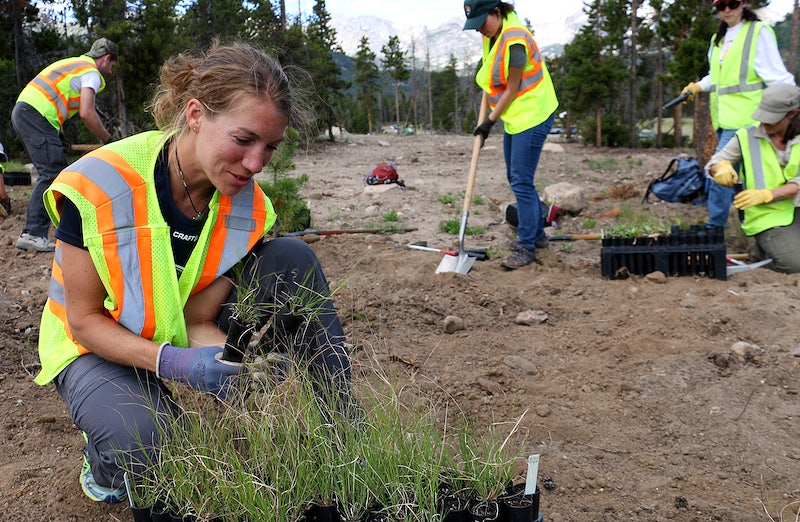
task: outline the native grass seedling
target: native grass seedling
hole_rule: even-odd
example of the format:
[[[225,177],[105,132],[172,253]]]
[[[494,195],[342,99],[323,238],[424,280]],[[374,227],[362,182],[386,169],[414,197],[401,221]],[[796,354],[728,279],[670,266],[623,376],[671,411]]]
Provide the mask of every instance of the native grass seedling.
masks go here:
[[[441,195],[438,197],[438,201],[443,204],[448,205],[452,205],[455,201],[453,194],[448,192],[447,194]]]
[[[460,220],[453,219],[455,220],[449,220],[443,221],[439,223],[439,230],[443,232],[451,234],[456,235],[460,233]],[[480,226],[469,226],[468,224],[465,230],[465,235],[478,235],[484,233],[484,228]]]
[[[383,214],[382,218],[384,222],[389,222],[394,223],[399,221],[399,215],[397,211],[395,210],[390,210],[390,211],[384,214]]]
[[[439,491],[444,477],[456,477],[460,496],[496,498],[511,478],[515,458],[522,454],[517,439],[521,417],[504,436],[502,423],[491,426],[488,435],[482,435],[467,422],[451,428],[449,410],[440,411],[431,398],[413,386],[394,387],[392,380],[378,369],[364,369],[349,395],[326,385],[327,380],[314,370],[313,364],[296,363],[283,380],[267,386],[251,377],[258,368],[252,364],[239,386],[242,391],[222,403],[184,388],[175,396],[181,411],[163,422],[162,444],[158,457],[147,463],[147,471],[131,466],[136,485],[135,503],[139,506],[166,504],[173,515],[246,520],[296,520],[313,505],[335,505],[344,520],[354,520],[371,510],[382,512],[392,520],[415,522],[442,520]]]

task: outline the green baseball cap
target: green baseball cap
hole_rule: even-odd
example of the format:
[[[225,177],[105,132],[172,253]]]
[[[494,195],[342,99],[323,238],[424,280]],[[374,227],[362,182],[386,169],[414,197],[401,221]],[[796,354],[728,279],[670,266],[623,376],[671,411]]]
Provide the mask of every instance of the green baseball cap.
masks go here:
[[[462,30],[477,30],[484,24],[489,13],[493,9],[498,6],[501,2],[500,0],[465,0],[464,5],[464,10],[467,20]]]
[[[117,59],[119,54],[118,46],[112,41],[106,38],[98,38],[93,44],[90,50],[84,55],[94,58],[99,58],[107,54],[111,55],[112,59]]]

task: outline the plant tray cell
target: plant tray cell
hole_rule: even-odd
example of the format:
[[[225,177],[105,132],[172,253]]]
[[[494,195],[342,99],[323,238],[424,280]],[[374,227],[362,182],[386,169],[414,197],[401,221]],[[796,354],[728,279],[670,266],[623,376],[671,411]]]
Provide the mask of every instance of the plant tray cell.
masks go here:
[[[603,277],[616,280],[628,274],[635,275],[646,275],[658,270],[668,276],[706,276],[726,281],[726,246],[722,234],[702,231],[695,231],[654,238],[604,238],[601,250],[601,269]]]
[[[3,181],[6,186],[23,185],[31,185],[31,176],[29,172],[25,171],[7,171],[3,173]]]

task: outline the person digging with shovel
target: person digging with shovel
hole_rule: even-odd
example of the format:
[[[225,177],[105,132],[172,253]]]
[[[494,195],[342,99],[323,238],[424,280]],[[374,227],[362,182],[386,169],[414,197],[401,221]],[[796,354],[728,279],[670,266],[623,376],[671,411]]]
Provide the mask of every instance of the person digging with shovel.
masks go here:
[[[515,249],[500,265],[507,270],[514,270],[530,264],[534,261],[536,248],[547,248],[547,241],[542,224],[541,203],[534,181],[536,169],[545,140],[553,124],[555,111],[558,105],[556,93],[547,67],[532,34],[521,21],[511,4],[497,0],[466,0],[463,5],[467,20],[462,30],[475,30],[483,34],[483,52],[481,66],[476,75],[476,82],[485,93],[491,112],[472,134],[481,137],[482,143],[488,138],[491,128],[501,118],[504,125],[504,155],[508,182],[516,198],[519,218]]]

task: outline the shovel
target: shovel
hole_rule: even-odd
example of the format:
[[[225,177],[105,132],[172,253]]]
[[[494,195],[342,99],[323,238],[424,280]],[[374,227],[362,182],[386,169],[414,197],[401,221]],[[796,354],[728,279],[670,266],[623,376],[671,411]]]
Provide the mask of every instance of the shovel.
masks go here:
[[[468,274],[476,259],[466,253],[464,247],[464,239],[475,180],[477,172],[477,167],[479,154],[482,144],[481,136],[476,134],[474,142],[472,155],[465,194],[459,232],[457,256],[445,255],[434,273],[454,272],[461,274]],[[485,119],[488,108],[488,98],[485,92],[482,97],[478,120],[478,125]]]
[[[727,259],[730,262],[734,264],[734,266],[726,266],[726,276],[729,276],[733,274],[761,267],[766,265],[772,262],[771,258],[760,261],[755,263],[747,264],[728,256]]]

